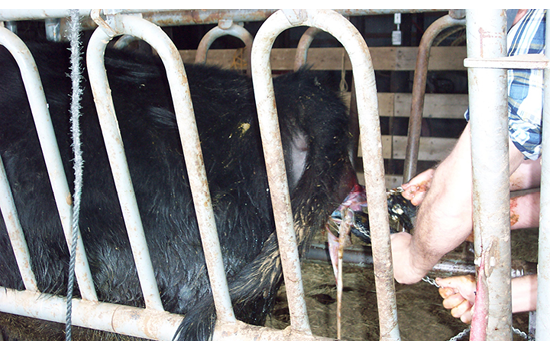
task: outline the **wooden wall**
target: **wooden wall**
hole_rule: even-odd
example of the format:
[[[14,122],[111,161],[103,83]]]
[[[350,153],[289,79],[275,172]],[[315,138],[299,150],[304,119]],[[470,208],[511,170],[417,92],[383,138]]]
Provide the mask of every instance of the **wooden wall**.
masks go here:
[[[375,71],[414,71],[418,47],[372,47],[370,51]],[[463,116],[467,106],[467,94],[441,94],[426,94],[424,108],[424,117],[464,120]],[[311,48],[308,53],[308,63],[315,70],[351,70],[351,64],[343,48]],[[463,61],[466,56],[466,49],[463,45],[458,47],[432,47],[430,56],[429,71],[464,71]],[[410,112],[411,98],[411,93],[402,93],[378,92],[379,112],[381,117],[408,117]],[[456,142],[456,138],[444,137],[421,137],[419,155],[419,160],[434,161],[442,160],[450,151]],[[407,140],[407,136],[387,135],[382,135],[383,159],[404,159]],[[273,49],[271,59],[271,64],[273,72],[292,70],[294,61],[295,49]],[[242,50],[210,50],[208,54],[207,63],[229,68],[242,56]],[[389,189],[399,186],[402,180],[402,174],[386,174],[386,184]],[[184,63],[193,63],[196,51],[192,50],[180,50]],[[349,103],[349,93],[345,97]],[[359,181],[363,181],[362,174]]]

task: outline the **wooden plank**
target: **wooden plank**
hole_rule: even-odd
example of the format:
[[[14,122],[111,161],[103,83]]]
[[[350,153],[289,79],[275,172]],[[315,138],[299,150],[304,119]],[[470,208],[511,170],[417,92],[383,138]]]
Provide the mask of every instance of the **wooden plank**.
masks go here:
[[[392,175],[386,174],[385,177],[385,185],[387,189],[397,188],[395,187],[401,186],[402,182],[402,175]],[[364,186],[365,184],[364,172],[360,171],[358,172],[357,173],[358,183]]]
[[[425,137],[421,137],[419,151],[418,160],[429,161],[439,161],[444,159],[450,152],[456,143],[457,139],[449,138]],[[384,159],[405,159],[407,136],[393,136],[382,135],[381,139],[382,143],[382,155]],[[361,147],[358,151],[358,156],[362,157]]]
[[[464,119],[464,113],[468,106],[468,95],[462,94],[425,94],[423,118],[430,118]],[[408,93],[377,93],[379,111],[379,115],[383,117],[389,117],[393,116],[400,117],[408,117],[410,113],[411,107],[412,95]],[[350,97],[350,92],[343,94],[344,101],[349,107]]]
[[[456,143],[457,139],[447,138],[425,137],[421,137],[420,140],[419,154],[418,159],[428,161],[436,161],[443,160],[450,152]],[[405,155],[407,140],[407,136],[393,136],[393,146],[392,150],[394,159],[405,159]]]
[[[425,94],[424,104],[423,117],[428,118],[439,118],[460,119],[464,119],[464,114],[468,106],[468,94]],[[394,114],[397,117],[409,117],[411,108],[412,94],[404,93],[395,93]]]
[[[373,64],[374,70],[412,71],[415,67],[418,47],[371,47],[369,50]],[[331,48],[310,48],[308,52],[308,63],[316,70],[340,70],[344,68],[351,71],[351,64],[347,55],[341,47]],[[466,57],[466,49],[463,45],[456,47],[431,47],[431,57],[428,66],[429,70],[466,70],[463,65],[463,61]],[[293,67],[295,52],[294,48],[286,48],[284,49],[273,49],[271,57],[271,66],[273,70],[291,70]],[[231,65],[236,54],[236,49],[215,49],[208,52],[207,64],[219,65],[228,69]],[[193,63],[196,51],[194,50],[180,50],[184,63]]]
[[[395,93],[377,93],[378,105],[378,109],[379,116],[385,117],[389,117],[394,115],[394,101]],[[342,98],[344,102],[348,107],[348,109],[350,105],[351,95],[350,91],[342,94]]]

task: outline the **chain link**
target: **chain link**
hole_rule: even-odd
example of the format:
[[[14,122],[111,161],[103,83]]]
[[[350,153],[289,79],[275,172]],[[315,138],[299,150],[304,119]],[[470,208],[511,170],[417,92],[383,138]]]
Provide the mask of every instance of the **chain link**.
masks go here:
[[[461,332],[459,333],[455,336],[449,339],[449,341],[458,341],[460,340],[469,333],[470,330],[470,326],[469,326]]]
[[[427,276],[425,276],[422,280],[438,288],[440,287],[435,281],[435,280]]]
[[[529,335],[526,333],[512,326],[512,331],[516,334],[520,336],[529,341],[535,341],[535,338],[533,336]]]

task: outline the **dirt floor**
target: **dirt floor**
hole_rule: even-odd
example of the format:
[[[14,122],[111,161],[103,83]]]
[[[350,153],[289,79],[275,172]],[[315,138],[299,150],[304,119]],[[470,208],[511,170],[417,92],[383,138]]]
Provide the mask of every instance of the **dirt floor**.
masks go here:
[[[464,330],[467,326],[450,315],[449,311],[443,308],[437,288],[425,282],[409,286],[396,284],[396,291],[399,329],[402,341],[434,340],[448,340]],[[379,331],[375,287],[372,267],[361,267],[354,265],[347,265],[344,269],[344,296],[342,306],[342,340],[379,340]],[[332,270],[327,262],[305,260],[302,266],[307,305],[311,327],[314,335],[336,338],[336,287]],[[533,262],[537,261],[537,248],[538,228],[512,232],[512,259]],[[279,293],[275,309],[266,325],[278,329],[284,329],[289,323],[288,307],[284,286]],[[529,313],[522,313],[513,315],[513,326],[523,331],[528,331]],[[456,255],[464,254],[464,245],[457,249]],[[514,334],[514,340],[524,340],[519,336]],[[468,336],[464,336],[459,340],[468,340]],[[433,276],[442,274],[430,274]]]

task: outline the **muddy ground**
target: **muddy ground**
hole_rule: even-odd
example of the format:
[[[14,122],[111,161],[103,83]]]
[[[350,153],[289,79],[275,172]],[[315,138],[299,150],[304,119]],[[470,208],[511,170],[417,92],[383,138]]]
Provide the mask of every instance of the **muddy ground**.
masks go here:
[[[448,310],[444,309],[437,288],[425,282],[412,285],[396,285],[396,291],[399,329],[402,340],[407,341],[429,340],[433,341],[448,340],[464,330],[468,326],[451,316]],[[372,267],[362,267],[347,264],[344,268],[344,293],[342,315],[342,340],[379,340],[378,318],[374,277]],[[336,338],[336,288],[331,266],[326,262],[305,260],[302,266],[307,305],[311,327],[314,335]],[[538,229],[528,229],[512,232],[512,259],[537,262],[537,249]],[[289,321],[288,308],[284,287],[279,292],[275,309],[266,326],[281,329],[287,326]],[[529,313],[522,313],[513,315],[513,326],[523,331],[528,331]],[[463,245],[452,254],[456,257],[461,257],[469,245]],[[521,336],[514,335],[514,340],[525,340]],[[460,340],[469,340],[467,335]]]

